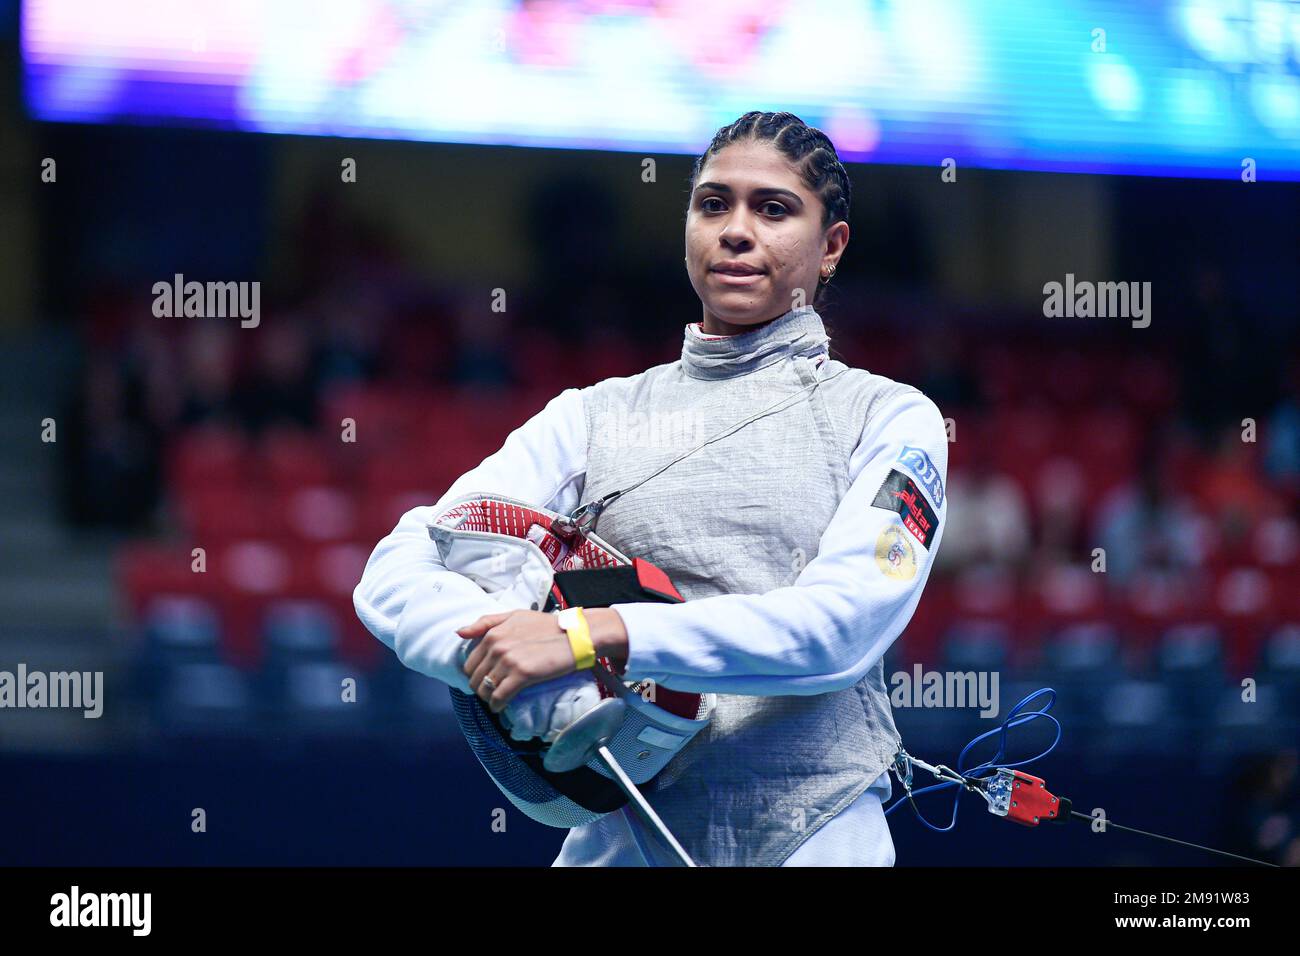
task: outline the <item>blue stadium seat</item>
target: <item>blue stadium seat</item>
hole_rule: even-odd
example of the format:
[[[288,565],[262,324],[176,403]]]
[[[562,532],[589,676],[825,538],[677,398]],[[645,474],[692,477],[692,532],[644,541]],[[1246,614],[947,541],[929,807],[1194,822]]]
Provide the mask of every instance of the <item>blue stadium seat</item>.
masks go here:
[[[246,676],[238,669],[227,664],[210,662],[206,663],[182,663],[167,667],[161,674],[153,701],[154,715],[162,734],[205,735],[244,731],[254,727],[256,715],[253,705],[253,696]]]
[[[1010,636],[1005,626],[998,622],[986,621],[959,622],[949,628],[945,636],[943,658],[945,668],[962,671],[1000,671],[1004,669],[1009,654]]]
[[[1113,675],[1122,671],[1119,635],[1111,625],[1101,622],[1072,625],[1063,629],[1049,641],[1045,648],[1045,659],[1049,666],[1059,672],[1101,675]]]
[[[1287,624],[1273,632],[1265,642],[1259,663],[1259,685],[1277,688],[1280,698],[1280,705],[1287,720],[1300,721],[1300,624]]]
[[[1240,685],[1221,688],[1211,715],[1213,722],[1206,749],[1213,756],[1228,758],[1244,754],[1266,754],[1288,747],[1294,747],[1300,729],[1283,706],[1283,695],[1276,686],[1256,685],[1252,699],[1246,699],[1246,691]]]
[[[292,710],[307,712],[342,712],[365,705],[367,686],[364,674],[360,674],[355,667],[332,661],[317,661],[293,665],[286,670],[285,703]],[[354,685],[344,685],[347,680],[353,681]],[[345,690],[349,699],[345,700]]]
[[[159,720],[166,721],[162,698],[174,693],[177,669],[192,665],[216,665],[221,663],[219,648],[221,625],[218,613],[208,601],[196,596],[163,594],[152,598],[142,610],[140,624],[143,642],[133,663],[131,679],[136,693],[154,706]]]
[[[1103,698],[1102,718],[1109,726],[1148,728],[1168,721],[1174,715],[1172,695],[1168,687],[1158,682],[1139,680],[1125,680],[1112,687]]]
[[[221,626],[219,615],[211,603],[202,598],[189,595],[160,595],[151,599],[143,612],[141,624],[146,641],[148,653],[169,660],[215,660],[220,636]]]
[[[1300,674],[1300,624],[1287,624],[1277,629],[1267,640],[1263,652],[1264,666],[1270,670],[1281,672],[1285,671]]]
[[[274,729],[294,734],[323,736],[359,733],[367,728],[373,700],[368,676],[355,665],[333,660],[305,660],[265,667],[256,680],[259,711],[266,732]],[[350,679],[356,683],[345,687],[345,681]],[[345,691],[350,699],[344,700]]]
[[[1208,713],[1225,681],[1223,636],[1214,625],[1206,623],[1176,625],[1165,632],[1157,649],[1155,661],[1158,679],[1175,693],[1175,703],[1185,715],[1204,723],[1208,720]]]
[[[1039,673],[1039,679],[1057,690],[1059,703],[1054,709],[1093,723],[1101,707],[1105,693],[1126,676],[1120,652],[1120,636],[1110,624],[1096,622],[1065,627],[1046,643],[1043,656],[1045,670]]]
[[[1164,632],[1157,653],[1157,663],[1162,673],[1172,676],[1212,674],[1222,678],[1223,643],[1221,634],[1214,625],[1207,623],[1177,625]]]
[[[1161,681],[1126,679],[1114,685],[1102,697],[1098,714],[1100,726],[1088,742],[1089,747],[1109,755],[1132,753],[1151,753],[1188,748],[1191,727],[1175,707],[1175,693]]]
[[[340,642],[340,626],[333,611],[326,605],[319,601],[286,599],[272,602],[267,608],[263,621],[263,631],[269,661],[274,664],[285,664],[304,661],[322,661],[331,659],[336,655]]]

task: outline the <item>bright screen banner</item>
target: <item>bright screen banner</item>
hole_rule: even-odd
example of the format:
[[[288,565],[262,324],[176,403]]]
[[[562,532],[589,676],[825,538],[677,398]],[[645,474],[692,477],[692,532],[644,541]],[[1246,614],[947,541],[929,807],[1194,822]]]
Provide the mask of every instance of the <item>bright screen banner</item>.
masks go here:
[[[1300,0],[895,0],[776,0],[590,0],[586,2],[477,0],[26,0],[22,13],[25,98],[32,116],[49,121],[183,125],[277,133],[698,154],[717,127],[752,109],[789,110],[830,134],[846,161],[1021,169],[1238,178],[1249,163],[1261,179],[1300,179]]]

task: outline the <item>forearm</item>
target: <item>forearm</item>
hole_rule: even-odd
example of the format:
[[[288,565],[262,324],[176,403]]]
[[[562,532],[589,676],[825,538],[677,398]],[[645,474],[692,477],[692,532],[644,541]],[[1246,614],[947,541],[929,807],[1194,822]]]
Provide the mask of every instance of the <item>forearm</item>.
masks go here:
[[[589,608],[584,610],[590,628],[592,641],[598,656],[608,658],[613,662],[621,666],[626,663],[628,655],[628,633],[622,617],[612,608]]]
[[[852,686],[876,664],[905,627],[921,597],[919,587],[900,595],[898,600],[868,604],[845,593],[790,586],[762,595],[725,595],[677,605],[637,604],[615,606],[624,626],[628,679],[650,679],[675,690],[771,696],[820,694]]]
[[[392,532],[378,543],[354,592],[354,605],[361,621],[410,668],[466,690],[468,685],[459,660],[464,642],[454,631],[485,615],[518,608],[507,593],[490,594],[472,578],[446,569],[427,527],[446,504],[465,494],[499,492],[563,512],[575,507],[585,471],[586,431],[583,401],[579,390],[567,389],[508,437],[500,450],[460,477],[434,505],[415,508],[403,515]]]
[[[488,613],[500,612],[501,606],[471,579],[443,568],[428,538],[425,523],[432,509],[418,508],[406,513],[392,533],[379,542],[353,594],[354,606],[361,621],[383,643],[390,648],[407,667],[466,691],[468,685],[460,667],[460,651],[463,641],[454,630]]]

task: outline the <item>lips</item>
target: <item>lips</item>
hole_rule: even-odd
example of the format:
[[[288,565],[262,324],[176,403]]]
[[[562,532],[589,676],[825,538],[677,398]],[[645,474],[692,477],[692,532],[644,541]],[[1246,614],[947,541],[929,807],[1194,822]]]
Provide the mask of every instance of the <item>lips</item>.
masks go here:
[[[748,263],[728,261],[716,265],[711,268],[712,271],[720,274],[741,277],[761,275],[765,271]]]

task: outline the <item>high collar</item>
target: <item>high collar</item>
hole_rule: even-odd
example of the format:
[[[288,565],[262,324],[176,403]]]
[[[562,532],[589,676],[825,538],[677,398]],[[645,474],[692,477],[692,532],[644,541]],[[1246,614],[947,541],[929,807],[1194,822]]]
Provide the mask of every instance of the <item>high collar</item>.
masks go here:
[[[820,317],[810,305],[790,311],[758,329],[727,336],[716,337],[703,334],[691,325],[686,326],[681,362],[686,375],[700,379],[721,379],[741,376],[793,356],[809,356],[827,351],[829,340]]]

